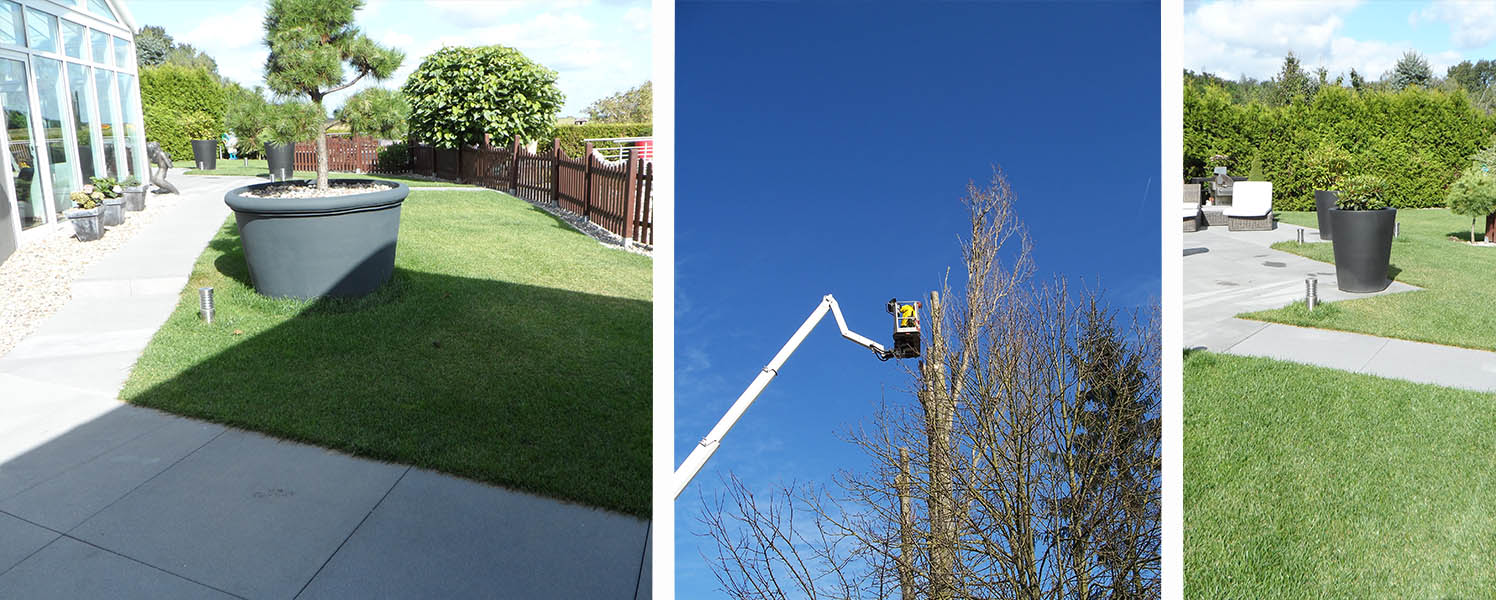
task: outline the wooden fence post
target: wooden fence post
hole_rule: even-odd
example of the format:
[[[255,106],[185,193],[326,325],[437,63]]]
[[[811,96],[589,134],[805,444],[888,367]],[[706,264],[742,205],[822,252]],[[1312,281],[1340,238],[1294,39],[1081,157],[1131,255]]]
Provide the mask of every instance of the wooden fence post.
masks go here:
[[[551,174],[551,202],[559,206],[560,168],[562,152],[561,145],[558,137],[553,139]]]
[[[584,175],[582,217],[586,220],[590,221],[590,209],[592,205],[592,189],[593,143],[587,142],[584,147]]]
[[[514,135],[510,150],[511,165],[510,166],[510,183],[511,193],[517,195],[519,184],[520,169],[519,165],[520,157],[520,139],[518,134]]]
[[[627,164],[625,183],[625,201],[623,238],[626,247],[633,240],[635,233],[637,190],[640,158],[636,155],[631,155]]]

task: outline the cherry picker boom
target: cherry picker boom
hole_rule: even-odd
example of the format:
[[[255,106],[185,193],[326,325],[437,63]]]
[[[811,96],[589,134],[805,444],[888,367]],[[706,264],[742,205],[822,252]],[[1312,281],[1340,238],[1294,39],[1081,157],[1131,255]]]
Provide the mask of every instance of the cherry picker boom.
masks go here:
[[[895,321],[893,349],[889,349],[875,341],[850,330],[834,297],[828,294],[767,365],[760,372],[708,434],[698,444],[674,473],[674,497],[678,498],[680,494],[717,450],[723,438],[778,372],[788,358],[829,311],[834,317],[843,337],[871,351],[882,361],[892,358],[915,358],[919,356],[920,343],[919,302],[890,299],[886,308]]]

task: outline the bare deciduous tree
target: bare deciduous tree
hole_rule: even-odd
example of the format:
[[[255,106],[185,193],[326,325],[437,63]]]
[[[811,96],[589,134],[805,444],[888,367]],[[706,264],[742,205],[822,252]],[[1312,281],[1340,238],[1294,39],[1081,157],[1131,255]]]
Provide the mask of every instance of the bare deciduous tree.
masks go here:
[[[963,244],[966,282],[958,291],[948,283],[931,295],[923,355],[913,377],[915,403],[886,402],[871,425],[847,436],[872,460],[868,472],[841,472],[831,485],[790,486],[756,494],[734,476],[698,521],[718,547],[713,567],[723,590],[735,598],[1017,598],[1026,600],[1159,597],[1160,421],[1158,310],[1121,327],[1095,294],[1074,294],[1061,282],[1045,286],[1031,284],[1030,243],[1012,212],[1013,194],[999,170],[987,186],[968,185],[971,236]]]

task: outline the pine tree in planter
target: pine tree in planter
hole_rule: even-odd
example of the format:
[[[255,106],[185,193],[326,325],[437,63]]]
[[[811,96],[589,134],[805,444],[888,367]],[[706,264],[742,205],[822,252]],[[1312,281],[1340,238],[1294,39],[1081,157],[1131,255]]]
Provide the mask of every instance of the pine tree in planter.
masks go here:
[[[283,96],[304,97],[306,101],[287,102],[264,110],[266,121],[260,138],[292,143],[303,137],[316,137],[317,189],[324,193],[306,197],[288,193],[283,183],[259,184],[227,192],[224,199],[234,211],[252,281],[258,293],[273,297],[363,296],[383,285],[393,273],[401,206],[410,189],[403,184],[364,179],[339,179],[337,185],[362,188],[357,193],[333,195],[329,189],[326,131],[337,121],[328,121],[322,101],[328,94],[346,89],[365,77],[386,78],[400,66],[404,53],[378,46],[353,25],[354,12],[362,5],[362,0],[271,0],[265,17],[266,41],[271,50],[266,65],[266,86]],[[345,119],[358,130],[381,135],[402,134],[403,122],[352,110]],[[364,96],[380,96],[380,92],[366,91],[349,102]],[[350,67],[354,75],[345,81],[344,66]]]

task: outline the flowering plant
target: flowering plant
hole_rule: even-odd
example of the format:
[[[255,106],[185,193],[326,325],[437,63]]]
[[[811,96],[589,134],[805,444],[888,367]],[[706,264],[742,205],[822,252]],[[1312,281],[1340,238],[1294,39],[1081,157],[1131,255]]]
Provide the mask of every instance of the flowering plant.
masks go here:
[[[85,186],[83,190],[73,192],[69,197],[76,207],[87,210],[99,207],[102,197],[95,197],[91,186]]]
[[[84,186],[85,191],[87,191],[91,194],[96,193],[102,194],[99,199],[108,198],[116,198],[121,196],[123,192],[122,188],[114,178],[110,177],[90,177],[91,185]]]

